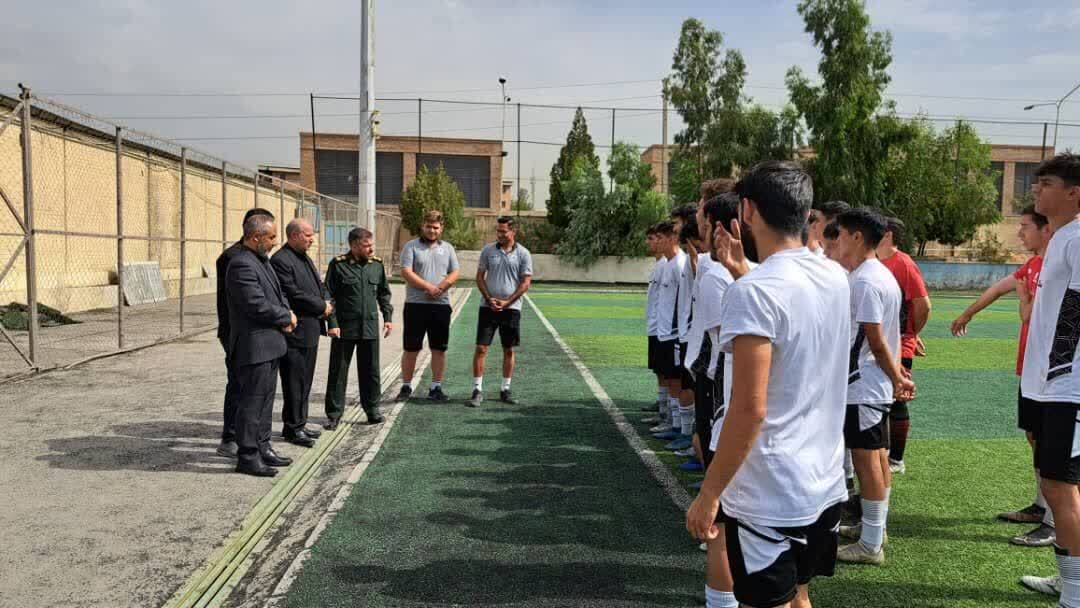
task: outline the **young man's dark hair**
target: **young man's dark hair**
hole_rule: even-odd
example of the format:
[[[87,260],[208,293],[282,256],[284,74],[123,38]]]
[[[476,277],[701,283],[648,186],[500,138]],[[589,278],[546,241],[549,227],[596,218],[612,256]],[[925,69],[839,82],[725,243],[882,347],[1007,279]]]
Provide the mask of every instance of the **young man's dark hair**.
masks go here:
[[[689,220],[685,221],[680,231],[679,237],[679,241],[681,244],[685,244],[689,243],[691,239],[698,239],[699,232],[699,228],[696,220],[696,216],[691,216]]]
[[[353,227],[348,234],[348,240],[349,244],[359,241],[370,239],[373,237],[373,233],[369,230],[362,227]]]
[[[669,220],[663,220],[653,226],[653,233],[662,236],[671,236],[675,234],[675,225],[673,221]]]
[[[722,225],[726,228],[730,227],[732,221],[738,218],[738,212],[739,196],[731,192],[727,192],[714,197],[708,200],[705,205],[704,211],[707,221],[711,224],[711,228],[714,229],[718,223]]]
[[[733,191],[735,184],[735,180],[727,178],[718,178],[703,182],[700,188],[700,192],[701,198],[707,201],[721,194]]]
[[[1051,176],[1058,177],[1062,179],[1067,187],[1071,187],[1080,186],[1080,154],[1075,154],[1070,151],[1061,153],[1041,163],[1036,170],[1036,177]]]
[[[695,217],[697,210],[696,204],[689,203],[675,207],[670,213],[670,218],[675,219],[677,218],[682,220],[684,224],[688,223]]]
[[[828,240],[832,241],[836,240],[839,236],[839,229],[835,223],[829,223],[823,230],[823,237]]]
[[[836,225],[853,234],[857,232],[862,233],[865,244],[871,248],[876,248],[884,236],[887,228],[886,220],[878,212],[866,207],[851,209],[840,214],[836,219]]]
[[[516,224],[515,219],[511,216],[499,216],[496,220],[498,224],[502,224],[506,226],[509,230],[515,230]]]
[[[268,210],[261,208],[256,207],[248,210],[245,214],[243,220],[242,224],[247,222],[247,220],[256,215],[263,215],[268,216],[271,220],[275,219],[273,213]]]
[[[830,222],[842,213],[852,208],[847,202],[839,200],[824,202],[820,206],[820,211],[823,215],[826,222]]]
[[[1030,204],[1023,208],[1020,215],[1029,216],[1034,224],[1040,229],[1044,227],[1048,224],[1048,219],[1043,215],[1037,212],[1034,204]]]
[[[805,225],[813,197],[812,177],[796,163],[789,161],[765,161],[757,165],[736,184],[736,191],[740,197],[751,200],[767,225],[784,235],[799,236]]]
[[[886,224],[886,231],[892,233],[893,243],[898,247],[903,239],[906,228],[906,224],[898,218],[892,216],[884,217]]]

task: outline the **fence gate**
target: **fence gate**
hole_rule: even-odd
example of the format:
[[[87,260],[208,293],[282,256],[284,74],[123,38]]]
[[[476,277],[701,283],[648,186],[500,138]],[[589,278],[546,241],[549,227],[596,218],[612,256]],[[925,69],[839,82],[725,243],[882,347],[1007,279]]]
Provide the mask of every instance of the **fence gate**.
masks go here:
[[[31,300],[26,294],[33,288],[28,282],[27,264],[32,246],[31,222],[28,218],[29,203],[24,192],[24,164],[29,161],[23,138],[29,136],[28,129],[22,129],[23,121],[29,118],[29,108],[24,100],[12,107],[0,108],[0,200],[4,201],[0,213],[0,378],[17,375],[34,369],[34,337],[31,329],[37,326],[29,318],[37,312],[25,304]]]

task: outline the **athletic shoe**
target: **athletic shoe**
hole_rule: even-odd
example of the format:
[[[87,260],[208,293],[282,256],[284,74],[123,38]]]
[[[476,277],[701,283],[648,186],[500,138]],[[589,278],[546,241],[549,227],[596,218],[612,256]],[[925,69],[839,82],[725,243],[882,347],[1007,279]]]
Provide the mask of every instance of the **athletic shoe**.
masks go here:
[[[657,425],[663,421],[659,416],[651,416],[649,417],[643,418],[640,422],[644,424],[653,425]]]
[[[839,531],[839,536],[846,539],[858,541],[861,537],[862,529],[862,523],[849,526],[841,525]],[[889,544],[887,529],[883,533],[882,546]]]
[[[654,433],[653,437],[659,440],[667,441],[671,441],[681,437],[681,432],[674,430],[670,430],[662,433]]]
[[[681,450],[674,451],[674,455],[681,457],[687,458],[696,456],[696,453],[692,446]]]
[[[708,547],[707,543],[703,542],[699,545],[699,550],[703,552],[707,552],[708,548]]]
[[[655,426],[650,428],[649,431],[651,433],[661,433],[671,431],[673,427],[669,423],[663,422]]]
[[[647,412],[659,412],[659,405],[658,401],[653,403],[642,407],[640,411]]]
[[[889,464],[890,470],[893,474],[897,475],[901,475],[905,474],[906,470],[906,464],[902,461],[897,461],[889,458]]]
[[[441,386],[430,388],[428,395],[428,399],[432,401],[445,402],[449,400],[449,398],[443,391]]]
[[[1024,576],[1020,579],[1020,583],[1025,587],[1031,590],[1048,595],[1055,596],[1061,595],[1062,585],[1059,574],[1047,577],[1029,576]]]
[[[474,389],[470,398],[470,399],[465,402],[466,407],[476,408],[480,407],[483,401],[483,396],[482,391],[478,389]]]
[[[681,435],[670,443],[664,446],[664,449],[671,451],[677,451],[686,449],[692,447],[692,440],[691,436]]]
[[[514,405],[518,403],[513,397],[510,389],[505,389],[500,391],[500,401],[507,404]]]
[[[1056,531],[1054,527],[1042,524],[1036,528],[1024,534],[1013,537],[1010,541],[1014,545],[1034,547],[1042,547],[1052,545],[1056,539]]]
[[[998,514],[997,519],[1013,523],[1039,523],[1043,521],[1046,510],[1036,504],[1032,504],[1027,507],[1017,511],[1002,513]]]
[[[704,468],[703,464],[699,461],[695,459],[685,462],[679,466],[679,469],[685,472],[699,472],[705,469]]]
[[[836,559],[841,562],[875,565],[882,565],[885,561],[885,555],[883,549],[879,549],[876,553],[869,551],[865,546],[857,542],[856,543],[840,547],[837,552]]]
[[[409,386],[402,385],[395,401],[407,401],[411,396],[414,390]]]

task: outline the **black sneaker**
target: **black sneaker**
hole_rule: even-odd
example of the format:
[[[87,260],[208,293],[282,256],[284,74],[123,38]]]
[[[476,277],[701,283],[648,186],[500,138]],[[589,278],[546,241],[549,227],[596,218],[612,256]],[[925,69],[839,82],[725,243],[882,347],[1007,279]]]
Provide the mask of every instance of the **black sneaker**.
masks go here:
[[[1032,504],[1025,508],[1017,511],[1002,513],[997,516],[998,519],[1012,523],[1038,523],[1042,521],[1045,516],[1045,509],[1036,504]]]
[[[513,397],[511,392],[508,388],[500,391],[500,401],[509,404],[514,405],[518,403]]]
[[[1056,531],[1054,527],[1042,523],[1040,526],[1024,534],[1012,538],[1010,542],[1015,545],[1034,547],[1042,547],[1052,545],[1056,540]]]
[[[471,398],[465,402],[465,406],[473,408],[477,408],[481,406],[483,399],[482,391],[478,389],[474,389],[472,393]]]
[[[443,391],[441,386],[437,386],[430,389],[428,395],[428,400],[435,401],[444,402],[449,400],[449,398]]]
[[[654,402],[654,403],[641,407],[641,411],[646,412],[659,412],[659,402]]]
[[[413,390],[410,386],[402,385],[397,396],[396,395],[395,401],[406,401],[412,396]]]

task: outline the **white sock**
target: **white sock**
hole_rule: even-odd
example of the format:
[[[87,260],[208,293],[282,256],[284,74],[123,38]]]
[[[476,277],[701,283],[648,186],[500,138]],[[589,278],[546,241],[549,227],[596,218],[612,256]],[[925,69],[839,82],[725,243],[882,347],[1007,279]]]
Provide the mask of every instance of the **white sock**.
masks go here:
[[[1060,553],[1061,549],[1055,544],[1055,551],[1062,587],[1059,606],[1065,608],[1080,608],[1080,556],[1064,555]]]
[[[669,413],[673,429],[679,429],[681,423],[680,408],[678,399],[675,397],[669,397]]]
[[[740,603],[735,599],[734,591],[721,591],[711,588],[707,584],[705,588],[706,602],[706,608],[738,608]]]
[[[505,391],[510,389],[511,383],[512,378],[506,378],[504,377],[502,382],[501,389],[501,390]]]
[[[442,381],[432,380],[430,387],[432,389],[439,388],[441,387]]]
[[[666,386],[658,387],[658,392],[657,401],[660,403],[666,403],[668,398],[668,389]]]
[[[1046,501],[1041,488],[1041,477],[1038,469],[1035,469],[1036,497],[1034,503],[1035,504],[1040,507],[1046,509],[1048,508]]]
[[[402,381],[402,385],[401,383],[402,388],[407,388],[411,390],[413,388],[412,386],[412,382],[413,381],[410,380],[406,381]]]
[[[474,390],[483,390],[483,378],[482,376],[480,377],[474,377]]]
[[[861,501],[863,511],[861,536],[859,542],[870,551],[875,553],[881,550],[887,515],[887,501],[875,501],[863,499]]]
[[[694,404],[684,407],[680,405],[681,434],[688,436],[692,434],[695,420],[694,411]]]

